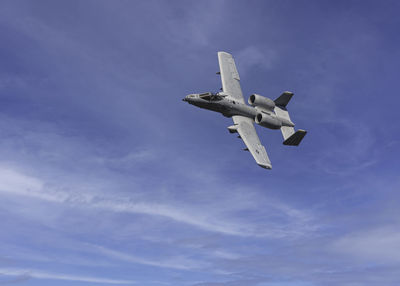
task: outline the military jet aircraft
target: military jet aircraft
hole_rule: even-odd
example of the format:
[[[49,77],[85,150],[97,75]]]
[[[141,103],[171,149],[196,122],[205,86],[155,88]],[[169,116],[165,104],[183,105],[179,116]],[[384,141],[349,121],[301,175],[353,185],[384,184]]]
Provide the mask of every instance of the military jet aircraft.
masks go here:
[[[240,138],[243,140],[246,146],[245,150],[250,152],[258,165],[266,169],[272,169],[271,163],[264,146],[261,144],[255,128],[253,124],[254,122],[259,125],[271,129],[280,129],[284,139],[283,144],[295,146],[299,145],[307,132],[299,129],[295,132],[293,123],[290,118],[286,107],[294,93],[285,91],[275,100],[256,94],[250,95],[248,102],[251,106],[245,104],[240,85],[240,78],[233,58],[231,54],[224,52],[218,52],[218,56],[220,71],[216,74],[220,74],[222,83],[222,91],[217,93],[208,92],[204,93],[187,95],[183,100],[198,107],[218,112],[227,117],[232,117],[234,125],[228,127],[229,133],[238,133]]]

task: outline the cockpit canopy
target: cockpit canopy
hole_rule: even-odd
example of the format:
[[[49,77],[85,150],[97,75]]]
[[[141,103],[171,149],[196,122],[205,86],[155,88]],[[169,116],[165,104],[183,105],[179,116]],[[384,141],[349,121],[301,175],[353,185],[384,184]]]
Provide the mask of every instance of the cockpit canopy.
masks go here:
[[[199,94],[199,98],[209,101],[218,101],[223,99],[223,96],[219,95],[219,93],[215,93],[207,92],[205,93],[203,93]]]

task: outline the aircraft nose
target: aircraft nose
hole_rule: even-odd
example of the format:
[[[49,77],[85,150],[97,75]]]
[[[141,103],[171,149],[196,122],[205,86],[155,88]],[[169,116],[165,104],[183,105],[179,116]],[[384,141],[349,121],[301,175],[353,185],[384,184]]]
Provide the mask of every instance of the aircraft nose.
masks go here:
[[[193,96],[194,95],[190,94],[186,96],[181,100],[183,101],[190,102],[190,101]]]

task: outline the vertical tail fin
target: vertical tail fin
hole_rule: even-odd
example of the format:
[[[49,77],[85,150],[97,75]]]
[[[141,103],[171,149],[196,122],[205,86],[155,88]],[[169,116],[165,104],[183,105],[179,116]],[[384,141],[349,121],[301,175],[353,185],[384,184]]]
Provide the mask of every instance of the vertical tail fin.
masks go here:
[[[282,93],[278,98],[274,100],[276,106],[282,107],[286,108],[287,105],[294,94],[292,92],[286,91]]]
[[[306,134],[307,132],[304,130],[299,130],[295,131],[294,127],[290,126],[281,126],[281,130],[284,140],[283,144],[285,145],[298,146]],[[286,107],[294,93],[286,91],[274,101],[276,105],[274,111],[277,116],[281,118],[290,123],[291,123],[289,113]]]
[[[291,135],[289,137],[285,138],[285,134],[284,137],[285,139],[283,143],[284,145],[297,146],[298,146],[304,137],[304,136],[308,133],[304,130],[299,129]],[[282,135],[283,133],[284,135],[284,131],[282,130]],[[286,128],[288,127],[282,127],[283,128],[281,129]],[[291,127],[293,130],[294,131],[293,127]]]

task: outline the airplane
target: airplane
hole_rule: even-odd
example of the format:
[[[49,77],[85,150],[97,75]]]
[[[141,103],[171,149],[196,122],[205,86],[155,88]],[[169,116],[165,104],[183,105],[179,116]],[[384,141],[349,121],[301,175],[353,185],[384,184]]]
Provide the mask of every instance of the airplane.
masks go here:
[[[197,94],[189,94],[182,100],[201,108],[206,109],[220,113],[225,116],[233,119],[234,124],[228,127],[229,133],[238,133],[240,138],[244,141],[246,148],[242,150],[250,152],[258,165],[266,169],[273,169],[265,148],[261,143],[253,123],[271,129],[280,129],[284,138],[283,145],[298,146],[307,132],[300,129],[296,131],[294,128],[295,124],[291,121],[288,111],[286,107],[294,93],[287,91],[283,92],[277,99],[273,100],[255,93],[249,96],[248,102],[251,106],[245,104],[240,84],[240,79],[233,56],[230,53],[219,51],[218,56],[220,71],[216,73],[221,76],[222,85],[221,92],[214,93],[208,92]]]

